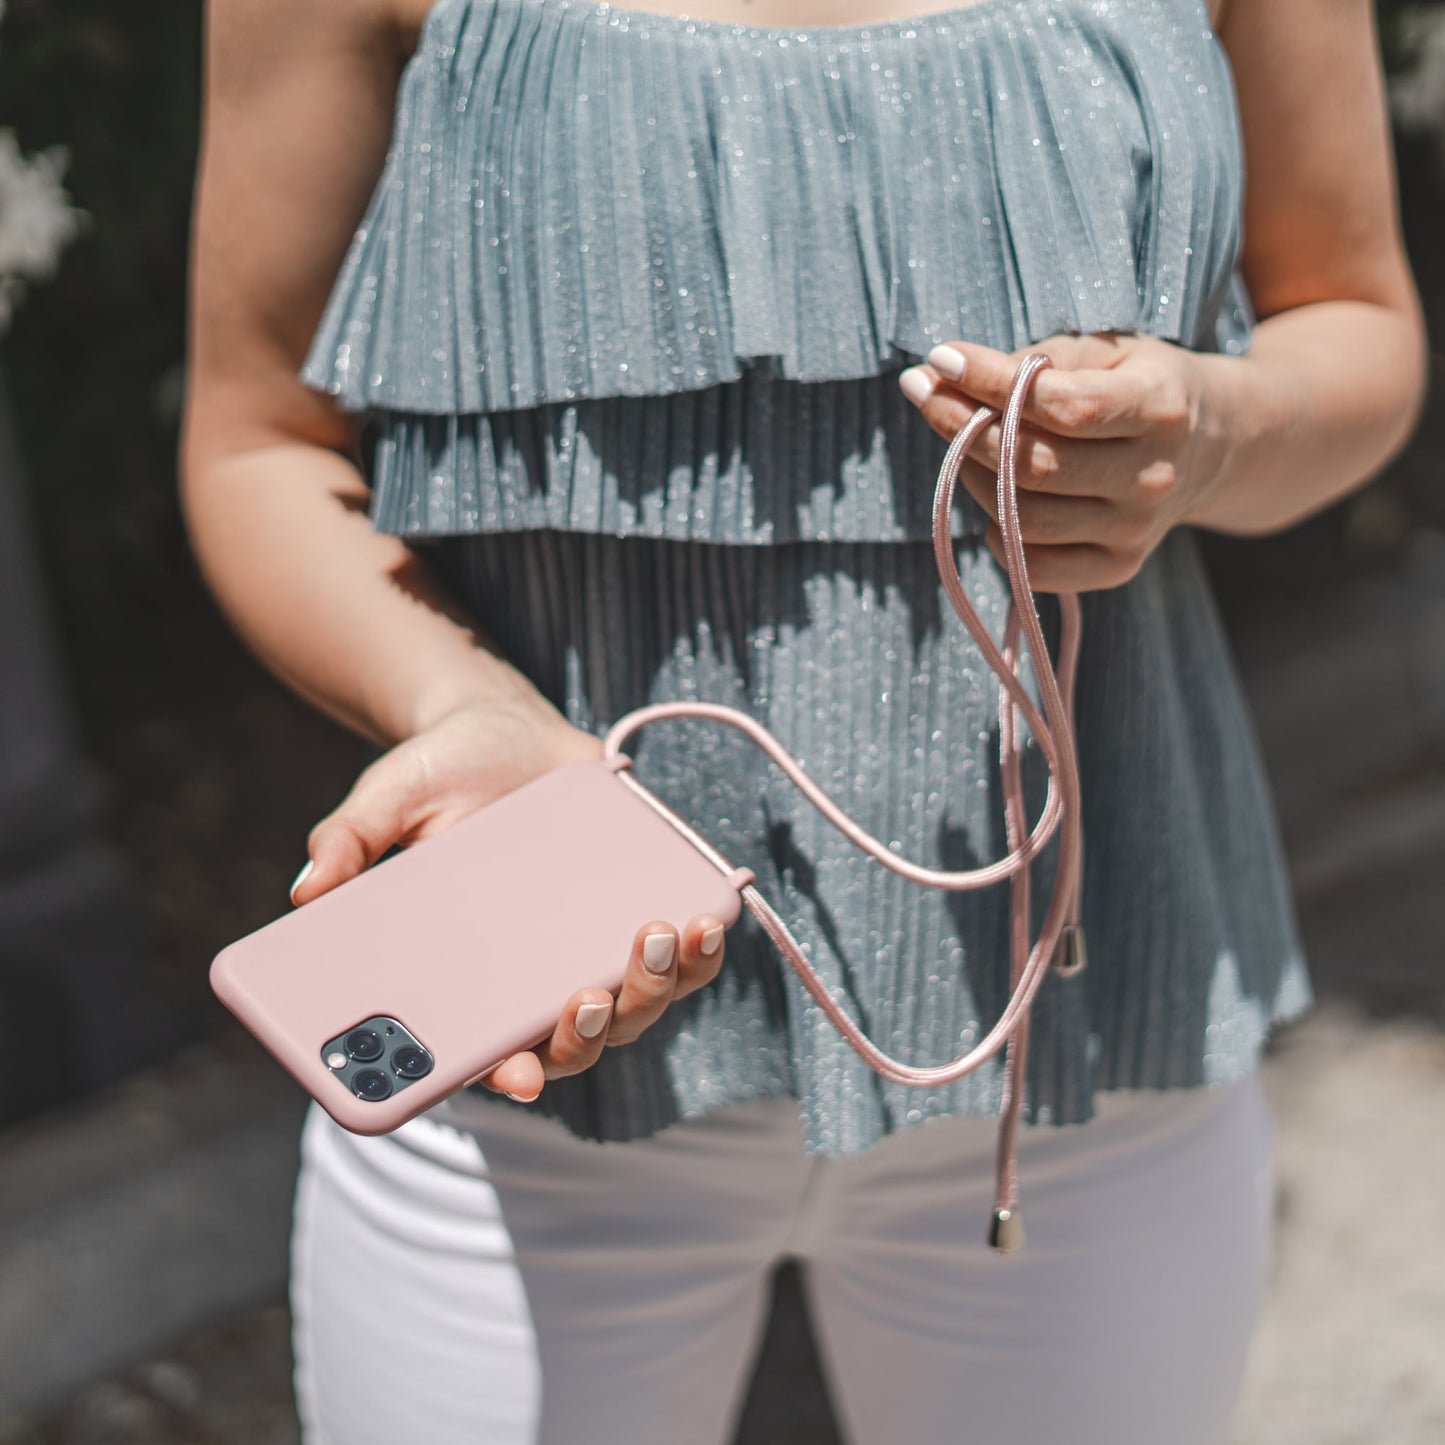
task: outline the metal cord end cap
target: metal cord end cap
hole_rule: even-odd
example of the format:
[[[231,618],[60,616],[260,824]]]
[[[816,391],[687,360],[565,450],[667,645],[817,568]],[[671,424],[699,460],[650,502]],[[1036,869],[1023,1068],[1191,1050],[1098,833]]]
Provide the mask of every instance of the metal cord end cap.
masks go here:
[[[1054,953],[1053,968],[1058,975],[1067,978],[1076,976],[1087,968],[1087,953],[1083,925],[1069,924],[1063,929]]]
[[[1015,1210],[1003,1209],[995,1212],[989,1234],[989,1245],[1001,1253],[1007,1253],[1017,1249],[1023,1245],[1025,1238],[1022,1222]]]

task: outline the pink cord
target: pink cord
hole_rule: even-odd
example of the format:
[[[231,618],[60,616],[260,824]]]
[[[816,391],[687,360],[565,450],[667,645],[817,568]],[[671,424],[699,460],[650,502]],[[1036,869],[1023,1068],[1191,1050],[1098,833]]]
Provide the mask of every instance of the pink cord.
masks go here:
[[[999,730],[1008,855],[973,871],[940,871],[901,858],[851,820],[805,773],[776,738],[746,713],[724,705],[680,702],[646,706],[620,717],[605,736],[605,755],[619,767],[619,776],[738,885],[743,899],[837,1031],[881,1076],[905,1085],[937,1088],[971,1073],[1006,1046],[991,1243],[1002,1251],[1018,1247],[1023,1237],[1017,1213],[1016,1138],[1026,1067],[1030,1008],[1049,966],[1071,973],[1084,965],[1079,916],[1082,849],[1080,790],[1071,707],[1082,623],[1076,594],[1059,594],[1062,623],[1057,677],[1036,614],[1020,532],[1016,478],[1018,429],[1023,406],[1033,379],[1051,360],[1033,351],[1018,366],[1002,417],[998,474],[998,510],[1011,596],[1001,650],[967,598],[953,551],[950,523],[959,467],[967,450],[1000,413],[981,406],[951,441],[937,476],[932,529],[935,559],[948,599],[1000,681]],[[966,891],[1010,880],[1011,995],[997,1023],[973,1049],[947,1064],[923,1067],[904,1064],[883,1053],[840,1007],[785,924],[754,886],[751,871],[737,868],[631,775],[621,748],[630,736],[652,722],[683,717],[711,719],[738,728],[768,754],[822,815],[860,848],[892,871],[914,882],[943,890]],[[1020,720],[1037,742],[1050,773],[1046,802],[1033,832],[1027,832],[1020,762]],[[1030,947],[1030,865],[1057,830],[1061,836],[1053,889],[1039,936]],[[1021,637],[1033,662],[1043,711],[1035,707],[1019,679]]]

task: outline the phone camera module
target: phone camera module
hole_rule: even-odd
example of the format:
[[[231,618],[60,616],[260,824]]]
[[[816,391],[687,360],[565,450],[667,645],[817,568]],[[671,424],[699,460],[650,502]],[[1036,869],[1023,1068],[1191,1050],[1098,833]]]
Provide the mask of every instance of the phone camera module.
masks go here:
[[[433,1059],[425,1049],[415,1044],[405,1044],[394,1050],[391,1056],[391,1065],[396,1074],[406,1080],[420,1079],[430,1073],[433,1067]]]
[[[349,1025],[328,1039],[321,1048],[321,1061],[338,1086],[365,1102],[382,1103],[436,1073],[436,1060],[427,1047],[404,1023],[386,1013],[346,1021]]]
[[[375,1069],[363,1069],[354,1075],[351,1081],[352,1090],[361,1099],[370,1102],[379,1102],[389,1097],[393,1091],[391,1081],[383,1071]]]
[[[368,1028],[359,1028],[350,1033],[345,1040],[345,1050],[352,1059],[365,1063],[373,1062],[381,1057],[384,1047],[381,1037],[376,1030]]]

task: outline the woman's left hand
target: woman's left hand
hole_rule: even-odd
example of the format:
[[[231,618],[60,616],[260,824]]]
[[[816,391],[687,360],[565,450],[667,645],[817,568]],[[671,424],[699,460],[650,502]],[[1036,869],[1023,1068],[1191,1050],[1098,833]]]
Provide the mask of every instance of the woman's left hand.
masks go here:
[[[1079,592],[1118,586],[1133,577],[1167,533],[1201,503],[1222,472],[1224,451],[1197,353],[1145,335],[1112,334],[1056,335],[1012,355],[967,341],[949,342],[930,351],[927,364],[909,368],[900,377],[900,386],[936,432],[950,440],[982,404],[1002,412],[1019,362],[1028,351],[1046,352],[1054,363],[1036,376],[1022,412],[1017,460],[1019,513],[1032,586],[1039,592]],[[959,478],[992,520],[985,540],[996,559],[1004,560],[997,516],[998,421],[970,449]]]

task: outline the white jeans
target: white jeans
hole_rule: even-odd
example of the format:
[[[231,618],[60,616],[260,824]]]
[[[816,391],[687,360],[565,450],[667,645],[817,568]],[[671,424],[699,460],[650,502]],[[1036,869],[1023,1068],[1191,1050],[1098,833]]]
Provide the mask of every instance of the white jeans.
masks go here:
[[[771,1268],[785,1255],[798,1257],[838,1414],[853,1445],[1224,1445],[1266,1267],[1271,1210],[1270,1117],[1256,1074],[1239,1083],[1205,1090],[1101,1095],[1099,1115],[1085,1126],[1024,1128],[1019,1153],[1026,1247],[1005,1257],[986,1248],[995,1123],[971,1116],[931,1121],[846,1159],[806,1155],[792,1099],[735,1106],[629,1144],[580,1141],[557,1122],[466,1095],[380,1139],[348,1135],[314,1106],[304,1129],[292,1254],[298,1398],[308,1445],[579,1445],[720,1445],[729,1441],[765,1318]]]

